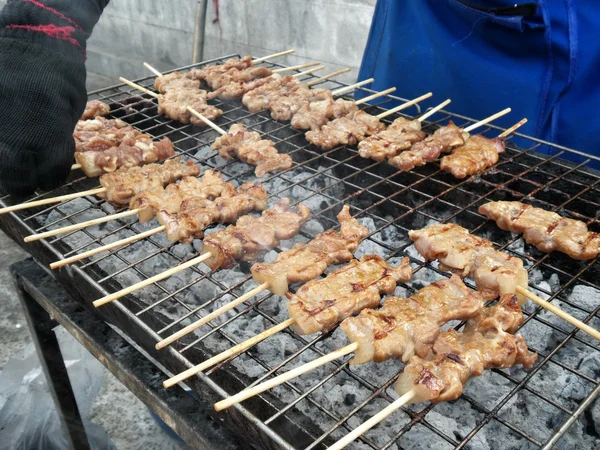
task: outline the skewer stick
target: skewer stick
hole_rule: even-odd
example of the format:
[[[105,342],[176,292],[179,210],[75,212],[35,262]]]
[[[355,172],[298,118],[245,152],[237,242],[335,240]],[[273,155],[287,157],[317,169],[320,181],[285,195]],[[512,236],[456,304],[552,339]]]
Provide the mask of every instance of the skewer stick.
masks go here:
[[[201,120],[211,128],[216,131],[222,135],[224,135],[228,133],[223,129],[207,118],[201,114],[191,107],[187,105],[186,109],[193,115]]]
[[[144,62],[143,65],[157,76],[162,76],[162,73],[160,72],[156,69],[146,62]]]
[[[80,164],[76,163],[71,166],[71,171],[79,169],[82,167]]]
[[[396,87],[392,87],[380,92],[371,95],[355,101],[355,104],[358,105],[365,103],[366,103],[377,98],[391,93],[396,91]]]
[[[286,55],[290,54],[295,52],[295,49],[288,49],[290,50],[283,51],[269,55],[258,58],[253,60],[253,64],[256,64],[260,62],[266,61],[266,60]]]
[[[511,112],[511,108],[510,107],[488,117],[465,128],[464,129],[465,132],[469,132],[494,120],[507,114]]]
[[[414,99],[404,103],[396,107],[382,113],[376,116],[379,119],[384,118],[394,113],[407,108],[416,104],[434,95],[430,92]]]
[[[253,387],[244,390],[215,404],[214,407],[216,411],[220,411],[270,389],[321,366],[355,351],[358,347],[358,343],[355,342],[333,352],[323,356],[311,362],[298,367]]]
[[[155,98],[159,98],[159,94],[149,90],[142,86],[120,76],[119,80],[123,83],[124,83],[149,95]]]
[[[339,450],[345,447],[366,432],[382,421],[394,412],[412,400],[416,393],[414,390],[410,390],[378,413],[362,424],[328,448],[328,450]]]
[[[98,194],[106,191],[106,188],[102,187],[79,192],[77,193],[48,198],[40,200],[27,202],[2,208],[0,208],[0,214],[3,214],[15,211],[20,210],[31,208],[48,204],[57,203],[64,201],[71,200],[77,198]]]
[[[159,342],[158,342],[155,347],[158,351],[195,330],[205,324],[237,306],[243,303],[247,300],[257,295],[270,287],[268,283],[264,283],[249,291],[235,300],[219,308],[206,316],[191,324]]]
[[[364,80],[348,86],[343,87],[331,92],[332,96],[337,96],[342,95],[355,89],[364,85],[372,83],[374,80],[374,78],[370,78],[365,80]]]
[[[41,233],[33,234],[24,238],[24,242],[31,242],[76,230],[95,225],[131,216],[138,213],[138,209],[134,209],[106,216],[67,226]]]
[[[217,355],[200,364],[193,367],[163,382],[163,387],[168,388],[178,383],[187,379],[192,376],[225,360],[242,352],[270,336],[276,334],[294,323],[294,319],[289,319],[285,321],[233,347],[228,350]]]
[[[306,86],[310,87],[323,81],[341,74],[346,73],[352,70],[351,68],[346,68],[331,73],[329,74],[306,83]]]
[[[524,118],[511,127],[507,129],[499,135],[498,134],[498,138],[504,138],[511,134],[516,130],[526,123],[527,123],[528,119]]]
[[[154,276],[123,289],[114,293],[101,298],[93,302],[94,307],[98,307],[134,292],[144,287],[169,277],[183,270],[200,263],[210,257],[210,253],[208,253],[192,259],[186,262],[174,267]]]
[[[159,233],[165,230],[166,226],[161,226],[139,234],[136,234],[128,238],[124,239],[92,249],[83,253],[79,254],[57,261],[50,264],[50,268],[54,270],[77,261],[93,256],[99,253],[123,246],[127,244],[135,242]]]
[[[303,68],[315,66],[321,64],[318,62],[309,62],[311,63],[307,63],[294,66],[286,67],[278,69],[272,71],[272,73],[279,73],[287,71],[301,69]]]
[[[600,332],[572,316],[558,307],[544,300],[521,286],[517,286],[516,291],[520,294],[526,297],[535,303],[553,313],[562,319],[579,329],[587,333],[600,341]]]
[[[417,119],[420,122],[422,122],[436,113],[447,105],[451,103],[451,99],[448,99],[436,106],[431,109]]]
[[[292,75],[292,78],[297,78],[316,72],[325,68],[325,66],[321,65],[318,66],[313,68],[296,74]]]

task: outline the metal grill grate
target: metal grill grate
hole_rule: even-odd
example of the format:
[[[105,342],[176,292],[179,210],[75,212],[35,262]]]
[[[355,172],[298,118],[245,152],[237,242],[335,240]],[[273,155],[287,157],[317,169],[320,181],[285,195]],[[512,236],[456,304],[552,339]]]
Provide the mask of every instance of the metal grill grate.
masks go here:
[[[553,301],[578,318],[600,329],[600,265],[597,261],[579,262],[557,253],[544,254],[507,233],[476,212],[479,205],[489,200],[520,200],[585,221],[593,231],[600,231],[597,219],[600,203],[600,175],[586,167],[596,158],[521,135],[510,141],[498,164],[480,176],[460,181],[440,170],[437,162],[403,174],[388,165],[360,158],[356,149],[343,147],[324,152],[306,142],[302,133],[270,118],[268,113],[251,114],[238,102],[215,101],[225,114],[216,122],[223,128],[239,121],[275,142],[280,152],[290,153],[296,164],[289,170],[272,174],[261,180],[270,195],[270,202],[285,196],[310,205],[314,216],[294,242],[310,239],[320,231],[336,226],[335,215],[344,203],[372,232],[356,254],[377,253],[395,262],[407,253],[416,272],[412,280],[398,287],[396,295],[409,295],[431,281],[447,276],[433,263],[427,265],[413,248],[406,232],[433,222],[454,221],[526,262],[534,292]],[[357,448],[537,448],[556,444],[600,391],[600,343],[530,303],[524,308],[526,319],[520,332],[541,358],[533,370],[492,370],[471,381],[459,401],[436,405],[416,404],[399,411],[354,444]],[[250,439],[263,446],[285,448],[323,448],[394,400],[386,390],[396,379],[402,365],[396,361],[349,368],[347,362],[336,361],[234,408],[245,428],[258,430]],[[254,287],[247,263],[230,270],[211,272],[197,266],[104,308],[113,311],[111,318],[124,328],[132,324],[154,343]],[[211,369],[195,388],[198,395],[213,399],[306,362],[347,344],[340,330],[318,337],[304,337],[287,330],[246,352]],[[112,115],[155,137],[169,136],[182,159],[192,159],[204,168],[218,168],[229,182],[240,183],[254,179],[253,167],[234,161],[224,161],[208,148],[218,134],[212,130],[182,125],[157,115],[156,103],[122,84],[89,94],[112,105]],[[89,300],[153,275],[195,255],[194,246],[170,243],[160,234],[78,263],[77,267],[60,270],[62,280],[83,280],[77,291]],[[287,318],[281,298],[264,294],[205,326],[158,354],[176,367],[191,366]],[[23,211],[0,218],[3,228],[18,237],[113,213],[113,207],[97,198],[88,197],[63,204]],[[26,248],[45,263],[154,228],[155,222],[142,225],[126,219],[66,234]],[[96,179],[74,178],[62,187],[39,198],[80,191],[97,185]],[[430,131],[450,118],[463,127],[476,121],[442,111],[424,130]],[[598,430],[584,431],[579,423],[575,434],[560,441],[565,448],[576,438],[599,442]],[[374,115],[399,97],[386,96],[365,109]],[[488,126],[483,134],[498,135],[498,127]],[[154,79],[149,77],[137,82],[151,88]],[[339,88],[342,83],[327,81],[322,87]],[[224,62],[225,58],[199,64]],[[2,203],[9,204],[11,199],[3,196]]]

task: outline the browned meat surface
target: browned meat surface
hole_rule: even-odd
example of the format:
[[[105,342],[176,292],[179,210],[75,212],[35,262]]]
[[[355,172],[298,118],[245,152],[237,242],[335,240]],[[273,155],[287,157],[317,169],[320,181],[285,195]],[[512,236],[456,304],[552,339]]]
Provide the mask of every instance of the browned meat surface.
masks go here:
[[[154,86],[155,90],[164,95],[168,90],[176,88],[186,88],[199,90],[200,84],[199,80],[191,78],[188,73],[182,73],[177,71],[165,75],[159,76],[155,79]]]
[[[106,188],[105,192],[97,195],[117,207],[122,207],[127,206],[132,197],[141,192],[172,183],[186,176],[195,176],[199,174],[200,168],[189,160],[182,164],[178,158],[174,158],[164,162],[163,164],[150,164],[140,167],[120,168],[113,172],[102,175],[99,180],[102,187]]]
[[[505,152],[505,145],[503,140],[498,138],[492,139],[488,139],[480,135],[476,135],[469,138],[465,144],[454,149],[451,154],[443,157],[440,164],[441,169],[449,172],[457,178],[462,179],[468,176],[483,172],[486,169],[496,164],[499,158],[499,154]]]
[[[328,100],[333,101],[333,98],[330,90],[324,89],[311,89],[305,86],[300,86],[298,89],[286,95],[277,96],[271,99],[269,106],[271,112],[271,116],[274,120],[285,121],[289,121],[305,104],[318,101]]]
[[[241,124],[234,124],[230,128],[227,134],[223,135],[216,139],[211,148],[219,153],[221,157],[227,160],[237,158],[248,164],[256,166],[255,173],[256,177],[261,177],[273,171],[291,168],[294,160],[287,154],[280,154],[274,146],[273,142],[269,140],[263,140],[258,132],[248,130]]]
[[[496,306],[483,308],[479,315],[469,320],[463,332],[453,330],[441,333],[434,343],[429,360],[414,355],[397,381],[396,390],[401,396],[412,389],[417,393],[410,402],[423,402],[429,400],[434,403],[458,399],[462,394],[464,386],[470,378],[481,375],[484,370],[495,368],[509,368],[519,364],[528,369],[534,366],[538,354],[530,353],[522,336],[511,334],[522,324],[522,313],[514,295],[504,295]]]
[[[415,248],[428,260],[439,260],[441,270],[449,270],[457,273],[462,277],[470,277],[474,279],[478,289],[488,298],[495,298],[501,295],[516,293],[517,286],[527,289],[528,283],[528,274],[521,259],[509,255],[494,249],[490,241],[470,234],[468,230],[456,224],[436,224],[421,230],[409,230],[409,236],[414,242]],[[520,301],[524,303],[526,299],[518,295]]]
[[[288,309],[290,317],[295,319],[293,329],[300,334],[309,334],[328,331],[341,321],[359,312],[365,308],[378,308],[382,295],[392,293],[395,289],[398,282],[406,282],[411,278],[412,274],[408,258],[403,258],[398,267],[394,267],[377,255],[367,255],[358,260],[353,260],[348,264],[330,273],[324,278],[308,281],[294,294],[288,293]]]
[[[238,188],[233,196],[222,196],[212,200],[201,198],[187,198],[181,203],[179,212],[176,217],[164,210],[159,211],[156,216],[161,224],[166,226],[166,234],[168,239],[172,241],[190,242],[194,239],[203,239],[205,229],[212,224],[219,223],[233,223],[241,216],[253,210],[264,210],[266,206],[267,194],[261,185],[248,182]]]
[[[99,100],[98,99],[87,101],[84,112],[81,117],[81,121],[82,120],[92,119],[98,116],[105,116],[110,113],[110,109],[109,105]]]
[[[360,156],[364,158],[370,158],[378,161],[382,161],[387,158],[391,158],[397,155],[404,150],[410,149],[412,145],[425,139],[426,135],[421,129],[421,123],[417,120],[409,120],[403,117],[398,117],[388,128],[365,139],[359,143],[358,148]]]
[[[411,171],[414,167],[424,165],[437,159],[441,153],[450,151],[455,147],[463,145],[469,138],[469,134],[458,127],[451,121],[448,125],[435,131],[433,135],[429,136],[423,140],[414,144],[410,150],[403,151],[398,155],[389,159],[389,163],[393,165],[402,171]]]
[[[284,96],[289,94],[300,88],[300,86],[291,75],[279,78],[279,76],[274,75],[271,80],[263,85],[245,93],[242,98],[242,102],[249,111],[255,113],[268,109],[271,100],[283,95]]]
[[[297,243],[291,248],[279,254],[273,263],[255,263],[251,269],[254,278],[259,284],[268,283],[270,291],[278,295],[285,295],[288,291],[289,284],[308,281],[320,275],[331,265],[344,263],[350,261],[353,253],[361,242],[368,236],[369,231],[356,220],[350,216],[349,208],[346,204],[337,217],[341,225],[340,232],[331,229],[319,234],[312,240],[306,243]]]
[[[205,122],[191,114],[186,108],[189,106],[210,120],[213,120],[222,115],[222,111],[214,106],[207,104],[206,91],[191,87],[181,86],[179,85],[168,89],[166,93],[159,96],[158,101],[158,113],[164,115],[168,118],[186,124],[190,123],[197,126],[206,126]]]
[[[119,119],[107,119],[103,117],[96,117],[95,119],[85,120],[80,120],[76,125],[73,135],[76,146],[76,152],[97,151],[106,150],[110,148],[119,146],[123,140],[133,138],[141,134],[140,132]]]
[[[255,79],[255,80],[245,82],[241,81],[232,82],[222,87],[207,94],[207,98],[210,100],[218,97],[223,100],[233,100],[242,98],[245,94],[271,82],[277,77],[277,74],[269,77]]]
[[[326,124],[329,120],[342,117],[359,110],[355,102],[342,99],[332,100],[334,99],[329,97],[322,100],[306,103],[293,115],[291,122],[291,126],[296,129],[309,130],[318,130]]]
[[[468,288],[457,275],[447,280],[437,281],[420,290],[409,298],[388,297],[380,309],[363,309],[358,316],[346,319],[340,325],[351,341],[359,344],[354,357],[349,363],[354,364],[363,364],[371,361],[380,362],[393,358],[399,358],[406,362],[412,355],[426,356],[444,324],[452,320],[462,320],[474,317],[484,305],[484,299],[479,293]]]
[[[518,202],[498,201],[484,204],[479,209],[480,213],[495,221],[500,228],[515,233],[522,233],[526,242],[535,246],[541,251],[545,252],[560,251],[577,260],[587,260],[595,258],[600,253],[600,233],[589,231],[586,224],[581,221],[562,217],[557,213],[548,211]]]
[[[208,77],[217,74],[222,74],[234,70],[242,70],[252,66],[252,56],[249,55],[242,58],[233,58],[228,60],[223,64],[206,66],[201,69],[193,69],[187,74],[190,78],[202,81]]]
[[[232,83],[248,83],[253,81],[271,76],[273,71],[266,67],[249,67],[244,69],[238,69],[234,68],[223,73],[213,72],[209,73],[205,78],[206,83],[212,90],[218,90]]]
[[[385,126],[378,118],[367,113],[361,110],[358,110],[340,118],[334,120],[326,124],[319,130],[311,130],[306,133],[306,139],[310,142],[323,149],[328,150],[340,145],[354,145],[371,135],[383,130]]]
[[[166,160],[174,155],[174,150],[173,145],[169,138],[165,137],[160,141],[153,141],[149,136],[140,134],[135,137],[125,139],[117,146],[103,150],[79,152],[75,152],[75,160],[81,167],[85,174],[89,177],[99,176],[104,173],[113,172],[120,167],[132,167]]]
[[[289,199],[285,198],[271,208],[266,210],[258,217],[247,215],[240,217],[234,225],[230,225],[226,229],[206,236],[203,241],[202,253],[210,253],[212,257],[204,262],[213,270],[221,268],[226,269],[233,267],[237,261],[249,261],[256,260],[263,251],[275,248],[279,245],[281,240],[290,239],[297,234],[309,218],[310,210],[305,205],[300,205],[296,208],[291,208]]]
[[[129,210],[138,209],[138,222],[143,223],[149,221],[161,210],[168,212],[170,214],[175,214],[179,212],[182,202],[187,198],[200,198],[212,200],[222,196],[232,196],[236,194],[234,186],[222,179],[219,171],[207,170],[199,179],[194,176],[185,177],[178,183],[169,184],[166,188],[162,186],[158,186],[152,189],[141,192],[133,197],[129,204]]]

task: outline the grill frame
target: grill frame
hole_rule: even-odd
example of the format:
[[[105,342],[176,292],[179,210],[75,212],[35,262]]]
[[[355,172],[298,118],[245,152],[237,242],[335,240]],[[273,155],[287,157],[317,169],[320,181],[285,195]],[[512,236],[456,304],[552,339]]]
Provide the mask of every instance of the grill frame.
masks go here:
[[[369,239],[386,250],[386,258],[402,256],[410,243],[391,248],[374,238],[390,226],[406,234],[407,228],[399,224],[421,215],[422,219],[439,220],[436,204],[455,211],[442,219],[464,221],[473,215],[482,223],[467,227],[472,231],[490,231],[490,223],[471,211],[481,200],[503,192],[515,193],[515,187],[534,197],[548,191],[565,201],[545,204],[597,225],[599,216],[579,215],[567,208],[576,201],[591,207],[600,204],[587,198],[587,194],[600,191],[600,175],[585,167],[600,158],[517,133],[518,148],[509,144],[498,165],[477,178],[479,183],[493,187],[483,195],[473,197],[463,204],[447,200],[456,194],[472,194],[474,179],[456,180],[440,171],[438,162],[399,176],[390,166],[360,158],[356,150],[344,147],[322,152],[307,144],[297,145],[302,133],[290,129],[289,123],[275,122],[264,113],[251,114],[238,102],[216,102],[226,113],[216,122],[223,128],[239,120],[258,120],[251,127],[283,147],[291,148],[292,159],[302,158],[301,167],[313,173],[309,178],[297,181],[287,179],[298,168],[267,175],[261,183],[281,178],[293,182],[280,191],[269,191],[270,197],[283,196],[297,186],[335,202],[314,215],[330,227],[336,225],[332,217],[345,202],[351,204],[353,215],[385,223],[371,232]],[[343,363],[333,362],[331,373],[318,384],[303,392],[289,381],[284,387],[299,394],[293,403],[284,404],[275,393],[269,392],[213,416],[258,446],[290,450],[294,448],[321,448],[334,440],[330,433],[347,424],[348,418],[376,399],[386,402],[393,401],[385,389],[395,381],[396,375],[377,386],[349,369],[346,357]],[[460,440],[452,438],[425,418],[434,406],[402,409],[409,420],[390,441],[379,446],[366,435],[361,441],[371,448],[389,448],[418,424],[454,448],[466,446],[493,419],[536,447],[548,448],[557,443],[584,410],[580,407],[567,408],[526,384],[541,370],[552,362],[592,386],[579,405],[589,405],[600,392],[600,382],[555,358],[561,349],[573,342],[600,353],[600,345],[561,322],[555,323],[540,316],[540,308],[528,306],[524,326],[533,321],[565,335],[547,354],[540,353],[540,361],[522,379],[502,371],[492,371],[515,385],[492,410],[488,410],[467,394],[462,398],[474,408],[486,411],[481,421]],[[188,307],[178,299],[184,288],[171,291],[160,283],[164,293],[154,305],[148,305],[129,296],[96,310],[107,320],[124,330],[172,372],[177,373],[214,355],[202,344],[215,333],[230,341],[229,346],[241,341],[223,331],[240,316],[255,313],[271,326],[279,321],[260,307],[273,296],[267,295],[236,309],[236,314],[185,346],[174,344],[159,352],[154,349],[155,342],[179,329],[159,311],[163,303],[176,302],[182,308]],[[122,287],[114,278],[118,273],[106,274],[97,265],[102,259],[117,257],[141,275],[148,278],[159,271],[144,274],[138,267],[158,254],[180,261],[185,260],[172,251],[177,243],[164,245],[153,237],[143,240],[157,247],[155,251],[132,264],[119,254],[123,248],[96,256],[92,262],[80,262],[52,273],[89,308],[91,301]],[[323,353],[317,346],[325,344],[329,336],[299,337],[286,330],[286,334],[299,342],[300,348],[276,364],[254,381],[238,371],[228,360],[185,382],[207,401],[217,401],[228,392],[233,394],[251,382],[257,383],[280,370],[304,352]],[[53,223],[47,223],[41,228],[33,223],[58,208],[59,204],[0,216],[0,226],[44,265],[87,248],[76,248],[65,254],[66,240],[74,233],[85,233],[97,241],[125,229],[135,233],[135,222],[119,221],[121,225],[106,236],[97,237],[84,230],[25,245],[21,241],[25,235],[47,230]],[[580,264],[581,269],[573,276],[552,261],[563,262],[569,258],[514,248],[521,238],[497,231],[496,235],[509,235],[495,244],[530,263],[528,269],[541,268],[557,274],[561,281],[559,290],[536,289],[551,300],[558,299],[572,309],[600,325],[599,306],[592,310],[583,309],[561,295],[577,283],[600,290],[600,284],[586,280],[586,272],[600,271],[599,259]],[[334,423],[324,435],[308,417],[294,407],[302,401],[309,401],[319,409],[311,395],[337,376],[350,377],[374,392],[342,417],[321,406]],[[567,416],[543,442],[499,415],[502,407],[521,391],[534,395]],[[182,125],[157,116],[154,107],[119,117],[155,137],[183,135],[179,140],[173,139],[178,154],[189,156],[203,146],[211,143],[217,135],[215,131]],[[305,181],[323,176],[342,186],[344,193],[351,189],[357,190],[341,200],[327,195],[328,185],[321,192],[306,188]],[[113,97],[126,97],[132,93],[151,102],[146,94],[139,95],[127,86],[121,84],[90,92],[88,96],[110,102]],[[66,185],[35,199],[83,190],[97,185],[97,180],[81,177],[70,180]],[[244,165],[233,161],[218,165],[227,179],[254,179],[252,167],[246,165],[238,175],[235,171]],[[437,114],[429,129],[451,118],[464,127],[477,120],[444,111]],[[390,103],[406,100],[395,96],[386,96],[366,108],[367,112],[377,113]],[[248,272],[243,280],[221,292],[220,297],[235,291],[238,296],[252,287],[246,285],[250,278]],[[430,271],[446,277],[434,264],[428,264],[411,257],[415,272]],[[108,214],[113,211],[105,202],[87,197],[89,208]],[[390,221],[370,212],[394,207],[402,212]],[[585,186],[574,196],[551,186],[560,184]],[[207,272],[194,267],[194,285],[206,280],[216,283]],[[184,70],[222,61],[240,55],[229,55],[174,70]],[[534,174],[550,175],[548,167],[558,172],[549,182],[536,183]],[[60,226],[75,223],[79,212],[63,216]],[[490,124],[481,131],[488,136],[499,134],[500,128]],[[333,89],[346,85],[334,80],[317,85]],[[146,87],[152,87],[153,76],[134,80]],[[250,351],[243,354],[260,364],[264,364],[260,356]],[[214,168],[216,157],[210,155],[201,166]],[[560,159],[564,154],[585,159],[574,163]],[[380,194],[390,185],[400,189],[391,195]],[[536,153],[543,145],[555,153],[551,155]],[[360,176],[373,180],[368,186],[361,185]],[[201,305],[188,315],[196,321]],[[576,180],[575,176],[592,180],[586,185]],[[431,195],[422,190],[423,185],[435,190]],[[417,206],[404,203],[403,193]],[[267,67],[284,67],[272,62],[265,62]],[[326,165],[322,171],[312,166],[319,163]],[[418,105],[407,111],[421,113]],[[10,199],[4,196],[0,201],[7,206]],[[410,281],[402,287],[414,291]],[[181,316],[182,327],[190,322]],[[370,89],[358,88],[364,93],[373,93]],[[127,119],[140,116],[140,120],[131,122]],[[513,174],[518,165],[526,168]],[[288,442],[300,443],[302,447],[294,447]],[[367,201],[368,207],[355,206]],[[385,118],[388,123],[398,115]],[[503,182],[494,183],[495,176]]]

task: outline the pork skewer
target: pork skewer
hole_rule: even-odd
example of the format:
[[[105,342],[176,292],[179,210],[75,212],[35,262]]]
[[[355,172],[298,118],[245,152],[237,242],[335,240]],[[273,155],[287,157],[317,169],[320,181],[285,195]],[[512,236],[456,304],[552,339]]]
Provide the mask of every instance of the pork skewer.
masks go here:
[[[107,116],[110,112],[110,106],[98,99],[87,101],[84,112],[82,115],[80,120],[92,119],[99,116]]]
[[[439,260],[441,270],[448,270],[458,274],[463,277],[469,277],[474,279],[479,290],[488,298],[492,299],[508,293],[517,295],[520,304],[524,304],[528,298],[540,306],[548,310],[579,329],[600,340],[600,332],[572,316],[556,306],[544,300],[527,290],[528,284],[528,274],[521,259],[509,255],[494,249],[492,242],[469,233],[467,229],[455,224],[435,224],[423,229],[409,231],[409,237],[413,240],[415,248],[423,255],[426,260]]]
[[[402,171],[409,171],[418,166],[424,165],[437,159],[441,153],[450,151],[454,148],[465,144],[469,138],[469,132],[511,112],[511,108],[507,108],[463,129],[459,128],[451,120],[447,125],[436,130],[433,135],[429,136],[423,140],[416,143],[408,150],[404,151],[388,160],[389,163]]]
[[[334,120],[324,125],[318,130],[311,130],[306,133],[306,139],[310,142],[324,150],[329,150],[339,145],[354,145],[372,135],[383,130],[386,125],[379,120],[389,115],[407,108],[434,95],[430,92],[382,113],[376,116],[371,115],[361,110],[357,110]]]
[[[190,161],[181,164],[178,157],[166,161],[162,164],[151,164],[144,166],[127,167],[119,168],[115,172],[104,174],[99,178],[101,187],[96,188],[76,193],[33,201],[10,206],[0,209],[0,214],[74,199],[91,195],[96,195],[117,207],[123,206],[128,200],[141,191],[161,185],[166,185],[174,182],[186,176],[198,175],[201,169]]]
[[[522,120],[504,132],[500,134],[497,138],[489,139],[481,135],[471,136],[464,145],[454,148],[451,154],[443,157],[440,162],[440,170],[449,171],[455,178],[462,179],[475,174],[481,173],[486,169],[496,164],[499,159],[499,155],[505,151],[505,144],[504,137],[508,135],[527,122],[527,118]]]
[[[395,357],[405,361],[415,354],[425,356],[429,352],[443,325],[453,320],[467,320],[478,314],[484,305],[484,299],[479,293],[466,287],[458,276],[454,276],[450,279],[438,281],[427,286],[407,299],[389,297],[385,299],[383,306],[379,308],[379,301],[373,303],[369,306],[360,310],[357,316],[347,318],[341,322],[341,328],[350,339],[352,343],[334,352],[320,358],[246,390],[215,404],[215,409],[219,411],[321,366],[355,351],[355,357],[350,360],[350,364],[363,364],[370,361],[381,362]]]
[[[290,326],[300,334],[310,333],[314,330],[325,332],[332,328],[340,321],[372,305],[378,304],[382,294],[387,294],[394,291],[398,282],[408,281],[413,274],[408,262],[408,258],[404,258],[397,267],[393,267],[379,256],[368,255],[358,260],[353,260],[348,264],[329,274],[324,279],[312,280],[307,283],[294,295],[288,294],[290,300],[288,307],[291,318],[248,340],[239,344],[216,356],[165,381],[162,386],[168,388],[232,356],[236,355],[267,338]]]
[[[496,222],[501,229],[523,235],[524,240],[529,244],[535,245],[538,250],[545,252],[560,251],[577,260],[588,260],[597,257],[600,252],[600,233],[589,231],[585,222],[563,217],[556,213],[519,202],[503,201],[485,203],[479,207],[479,213]]]
[[[513,334],[523,322],[522,313],[514,296],[507,295],[502,297],[497,305],[483,309],[479,315],[469,320],[463,332],[453,330],[441,333],[434,343],[431,356],[427,360],[414,355],[398,379],[396,390],[402,396],[331,446],[328,450],[340,450],[404,405],[428,400],[434,403],[456,399],[462,395],[463,387],[470,378],[481,375],[482,371],[494,368],[502,369],[520,365],[527,369],[533,368],[538,354],[530,352],[522,336]]]
[[[271,237],[268,241],[264,241],[264,236],[257,236],[250,233],[245,233],[249,238],[254,239],[253,243],[255,244],[252,253],[249,248],[247,252],[243,251],[238,253],[240,259],[258,256],[259,249],[267,250],[272,246],[278,245],[280,240],[290,238],[297,234],[304,223],[308,220],[310,212],[307,208],[301,205],[295,210],[290,207],[288,199],[283,199],[280,203],[269,210],[265,211],[263,217],[268,217],[272,225],[277,227],[283,224],[288,227],[275,230],[272,227],[270,231]],[[111,295],[106,296],[93,302],[94,306],[98,307],[123,296],[134,292],[144,287],[167,278],[183,270],[206,261],[214,260],[216,248],[212,251],[204,252],[199,256],[188,261],[140,282]],[[238,219],[243,223],[247,221],[254,222],[256,225],[256,220],[250,216],[243,216]],[[224,244],[223,252],[227,251],[226,242],[220,242]],[[211,242],[215,242],[217,238],[211,237]],[[262,220],[263,230],[265,224]]]

